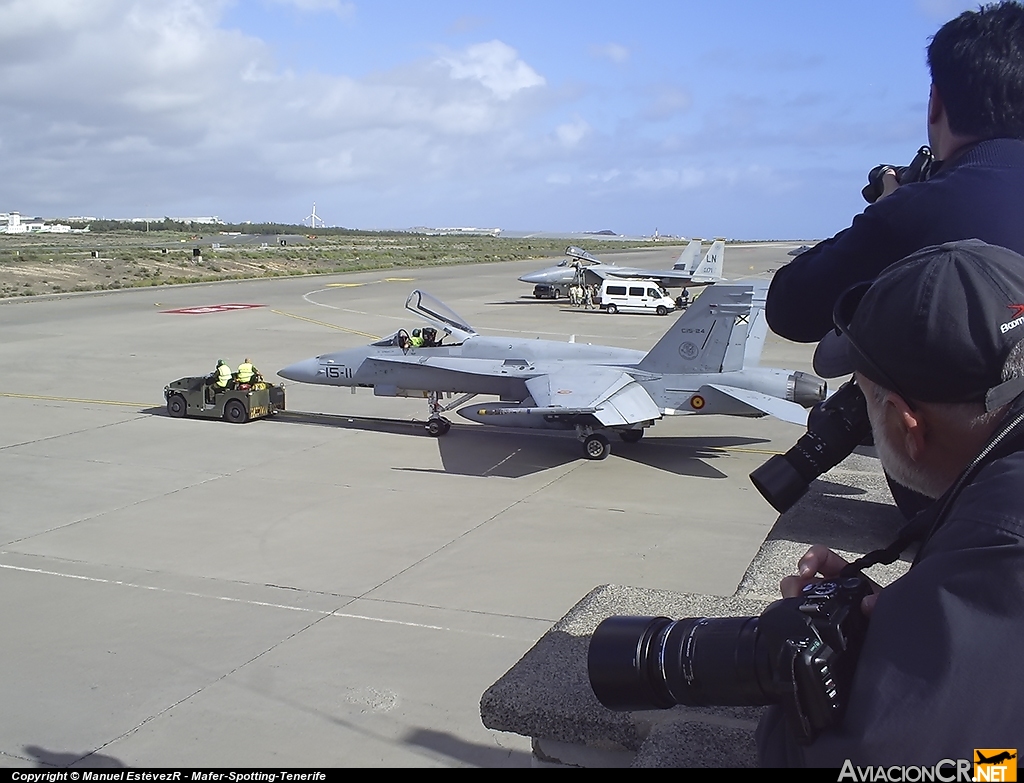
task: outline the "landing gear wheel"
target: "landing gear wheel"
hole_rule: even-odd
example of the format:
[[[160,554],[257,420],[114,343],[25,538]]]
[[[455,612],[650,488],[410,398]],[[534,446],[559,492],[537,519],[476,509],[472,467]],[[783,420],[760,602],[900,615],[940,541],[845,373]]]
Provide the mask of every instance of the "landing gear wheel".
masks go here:
[[[596,433],[586,438],[584,445],[585,454],[588,459],[595,460],[602,460],[608,457],[610,453],[610,444],[608,438],[602,434]]]
[[[167,412],[170,417],[179,418],[185,417],[187,410],[187,403],[181,394],[173,394],[168,398],[167,405]]]
[[[561,289],[559,288],[555,288],[554,291],[553,297],[556,301],[557,300],[562,297],[561,296]]]
[[[428,434],[432,437],[439,437],[447,434],[451,427],[451,422],[442,417],[438,418],[430,419],[425,427]]]
[[[664,316],[668,314],[668,310],[664,305],[659,305],[656,309],[656,313],[660,316]]]
[[[618,432],[621,440],[627,443],[636,443],[642,439],[644,432],[642,429],[632,429]]]
[[[618,311],[616,304],[608,304],[606,310],[608,314],[616,314]]]
[[[224,415],[224,420],[233,423],[245,423],[248,419],[248,412],[245,405],[238,400],[230,400],[225,404]]]

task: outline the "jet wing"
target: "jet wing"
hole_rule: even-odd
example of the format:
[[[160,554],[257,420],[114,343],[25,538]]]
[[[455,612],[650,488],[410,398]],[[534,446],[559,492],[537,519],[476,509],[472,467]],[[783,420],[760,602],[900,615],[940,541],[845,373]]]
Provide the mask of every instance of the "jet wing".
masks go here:
[[[587,413],[593,415],[605,426],[622,426],[661,418],[661,411],[644,388],[626,373],[616,369],[592,367],[560,370],[550,374],[535,377],[526,381],[526,385],[538,408],[545,409],[545,413]]]
[[[718,384],[705,384],[697,392],[706,399],[706,404],[702,411],[704,413],[726,412],[739,415],[735,408],[736,402],[765,414],[771,415],[781,420],[806,427],[809,410],[796,403],[750,390]],[[716,393],[726,396],[721,403],[734,409],[729,411],[720,411],[715,399]]]

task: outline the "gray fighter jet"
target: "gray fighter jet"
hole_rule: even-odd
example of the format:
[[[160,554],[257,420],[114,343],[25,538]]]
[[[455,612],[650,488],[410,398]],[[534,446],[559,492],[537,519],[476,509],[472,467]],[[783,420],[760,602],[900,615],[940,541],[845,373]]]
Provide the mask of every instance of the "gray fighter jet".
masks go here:
[[[809,373],[756,366],[767,330],[763,314],[766,282],[712,285],[694,301],[650,352],[595,345],[480,335],[446,305],[421,290],[411,292],[405,307],[428,322],[423,346],[415,346],[405,329],[370,345],[322,355],[280,369],[280,377],[304,383],[354,387],[372,387],[376,396],[426,397],[428,404],[427,432],[434,437],[446,434],[451,426],[443,414],[479,395],[493,395],[499,402],[464,406],[457,413],[475,422],[512,427],[575,430],[589,459],[604,459],[610,452],[609,432],[615,431],[626,443],[639,441],[645,429],[664,416],[720,414],[757,417],[768,414],[805,426],[808,408],[826,397],[826,382]],[[442,399],[456,394],[463,395],[445,406]]]
[[[701,240],[692,240],[683,251],[671,269],[653,270],[619,266],[603,262],[580,247],[571,246],[566,249],[566,258],[557,265],[520,276],[520,281],[543,287],[557,298],[574,282],[597,283],[608,277],[639,278],[658,281],[664,288],[702,286],[721,281],[724,255],[724,242],[720,240],[714,242],[704,257],[700,258]],[[542,295],[535,290],[535,295]]]

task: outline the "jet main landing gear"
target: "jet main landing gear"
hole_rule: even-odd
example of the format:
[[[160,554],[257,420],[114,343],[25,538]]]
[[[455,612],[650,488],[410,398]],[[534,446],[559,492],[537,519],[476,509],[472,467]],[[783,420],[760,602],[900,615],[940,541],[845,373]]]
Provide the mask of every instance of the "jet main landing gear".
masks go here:
[[[611,449],[609,439],[604,434],[593,432],[592,428],[588,426],[577,426],[577,438],[583,443],[584,453],[587,459],[596,460],[602,460],[608,457]]]

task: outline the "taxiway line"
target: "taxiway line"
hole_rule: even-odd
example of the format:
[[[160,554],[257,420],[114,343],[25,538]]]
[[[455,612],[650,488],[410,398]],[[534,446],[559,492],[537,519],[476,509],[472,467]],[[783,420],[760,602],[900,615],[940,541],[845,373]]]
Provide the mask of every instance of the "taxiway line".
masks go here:
[[[94,404],[113,405],[131,407],[149,407],[155,404],[150,402],[136,402],[90,399],[66,397],[4,392],[0,392],[0,397],[41,400],[63,402],[70,402],[86,404]]]
[[[375,340],[381,339],[380,336],[344,327],[314,319],[309,318],[279,310],[272,309],[271,312],[277,314],[304,321],[314,324],[342,331]]]
[[[510,637],[504,635],[449,627],[437,625],[396,620],[359,614],[346,613],[339,610],[327,610],[202,593],[184,590],[179,590],[118,580],[100,578],[35,568],[30,568],[0,563],[0,569],[83,581],[185,596],[189,597],[222,601],[260,607],[315,614],[327,617],[361,620],[386,624],[450,632],[464,633],[502,639]]]

